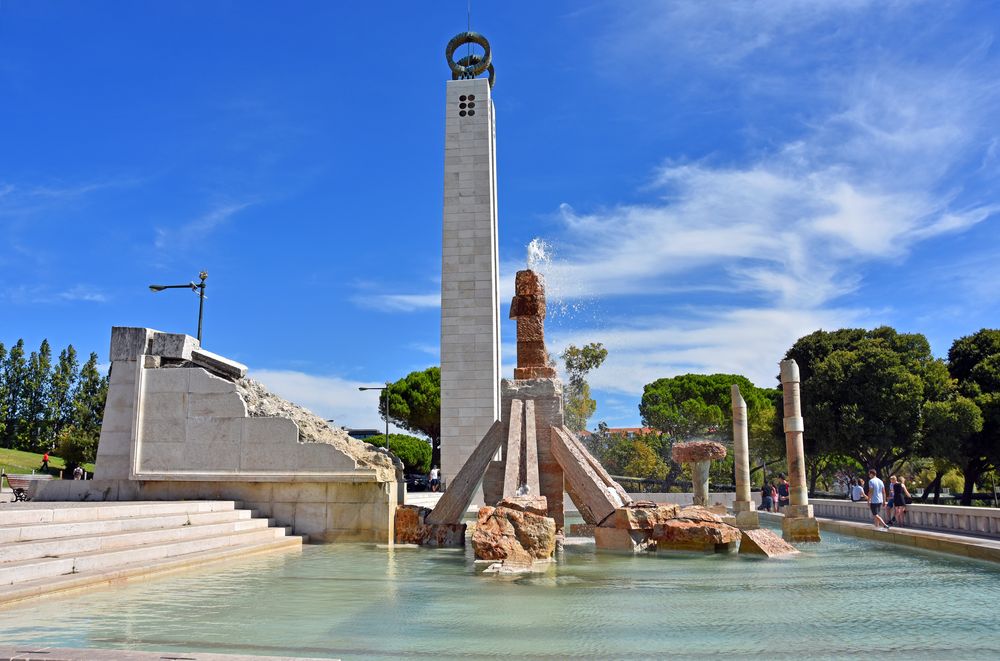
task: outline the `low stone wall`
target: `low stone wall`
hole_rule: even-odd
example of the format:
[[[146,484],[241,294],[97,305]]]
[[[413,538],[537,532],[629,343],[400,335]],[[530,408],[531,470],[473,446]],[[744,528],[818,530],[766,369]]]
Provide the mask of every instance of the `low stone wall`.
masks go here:
[[[647,500],[660,504],[675,504],[683,506],[693,504],[693,493],[629,493],[630,497],[635,501]],[[709,492],[707,505],[713,505],[720,503],[731,509],[736,497],[735,492]],[[760,505],[760,492],[753,492],[750,496],[756,507]]]
[[[913,504],[907,506],[906,521],[909,526],[939,531],[979,535],[1000,538],[1000,509],[992,508],[955,506],[949,505]],[[810,499],[816,516],[852,521],[871,522],[872,517],[868,502],[853,502],[846,500],[824,499]]]
[[[376,483],[318,482],[169,481],[139,482],[124,480],[92,480],[88,481],[52,480],[39,482],[32,497],[33,501],[226,500],[239,500],[243,507],[256,510],[263,516],[273,518],[278,525],[291,527],[294,534],[306,536],[312,542],[352,541],[390,543],[394,536],[393,520],[398,496],[395,482]]]

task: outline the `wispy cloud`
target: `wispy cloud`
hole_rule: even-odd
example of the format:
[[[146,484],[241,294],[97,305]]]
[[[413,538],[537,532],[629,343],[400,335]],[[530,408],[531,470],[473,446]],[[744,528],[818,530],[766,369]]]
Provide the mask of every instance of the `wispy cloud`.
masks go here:
[[[81,285],[76,285],[65,291],[59,293],[58,297],[63,300],[70,301],[77,301],[103,303],[108,301],[108,295],[100,289],[91,286],[79,284]]]
[[[176,249],[189,246],[203,239],[208,234],[227,223],[236,214],[255,203],[254,201],[235,203],[226,203],[219,205],[198,217],[182,224],[175,228],[157,228],[154,244],[158,250]]]
[[[0,299],[16,305],[38,305],[82,302],[87,303],[105,303],[111,298],[103,289],[84,284],[75,285],[67,289],[60,291],[49,286],[40,284],[34,285],[19,284],[0,287]]]
[[[546,272],[552,299],[595,301],[598,308],[615,309],[607,322],[588,314],[553,323],[549,350],[557,352],[570,343],[604,342],[609,349],[608,361],[592,375],[592,386],[605,392],[635,395],[652,379],[687,372],[732,372],[745,374],[760,385],[774,385],[775,362],[797,338],[816,329],[888,323],[891,310],[856,297],[880,265],[904,266],[921,244],[995,221],[1000,211],[1000,196],[987,181],[996,174],[997,128],[1000,105],[997,62],[974,44],[953,58],[935,53],[915,61],[864,37],[870,11],[884,21],[914,21],[902,6],[928,3],[768,1],[739,3],[664,2],[635,4],[609,32],[602,54],[639,63],[622,75],[643,81],[668,79],[679,66],[696,70],[686,80],[725,78],[737,97],[767,98],[783,109],[784,140],[774,140],[774,126],[758,132],[759,118],[746,117],[746,136],[768,135],[741,155],[722,162],[714,153],[694,158],[671,157],[650,175],[645,202],[582,210],[566,203],[556,212],[557,230],[548,237],[559,253]],[[660,304],[664,314],[633,318],[623,312],[631,303]],[[958,175],[971,165],[979,169],[972,177]]]
[[[383,311],[402,312],[409,312],[440,307],[440,293],[411,294],[360,294],[352,297],[352,301],[359,306]]]

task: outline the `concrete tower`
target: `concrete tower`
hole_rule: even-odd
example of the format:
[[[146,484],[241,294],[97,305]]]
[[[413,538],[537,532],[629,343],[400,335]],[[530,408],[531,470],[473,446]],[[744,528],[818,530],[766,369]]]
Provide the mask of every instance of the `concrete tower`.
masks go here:
[[[490,95],[494,77],[488,41],[479,34],[469,32],[460,34],[449,42],[446,54],[453,80],[447,82],[446,102],[441,313],[441,470],[446,482],[456,474],[499,415],[500,341],[498,282],[497,206],[494,106]],[[459,46],[475,43],[484,48],[484,55],[469,55],[455,62],[453,55]],[[475,77],[488,72],[488,78]]]

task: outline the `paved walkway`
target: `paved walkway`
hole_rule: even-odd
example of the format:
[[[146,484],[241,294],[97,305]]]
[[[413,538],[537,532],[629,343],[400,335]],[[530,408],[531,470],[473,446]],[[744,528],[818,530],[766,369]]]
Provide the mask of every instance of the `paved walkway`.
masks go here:
[[[885,542],[994,562],[1000,562],[1000,540],[977,537],[919,529],[894,527],[887,531],[876,529],[869,523],[816,517],[821,530]],[[778,522],[784,517],[780,514],[760,512],[761,517]]]

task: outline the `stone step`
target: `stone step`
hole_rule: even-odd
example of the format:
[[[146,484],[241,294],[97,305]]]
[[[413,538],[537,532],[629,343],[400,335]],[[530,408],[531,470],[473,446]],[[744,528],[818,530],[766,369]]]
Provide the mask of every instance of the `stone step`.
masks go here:
[[[78,555],[82,553],[120,549],[143,545],[185,540],[269,527],[267,520],[246,518],[232,521],[194,525],[182,524],[172,527],[120,532],[94,534],[41,540],[23,541],[5,545],[0,553],[0,568],[7,563],[36,558],[46,558]]]
[[[222,510],[211,512],[201,512],[129,517],[111,519],[57,523],[21,524],[0,527],[0,545],[18,542],[121,532],[157,529],[214,523],[220,523],[253,518],[250,510]],[[0,559],[4,555],[0,551]]]
[[[273,539],[218,548],[172,556],[150,561],[128,563],[107,570],[88,570],[70,574],[50,576],[19,582],[13,585],[5,585],[0,592],[0,606],[57,592],[77,590],[113,583],[117,585],[123,581],[138,580],[197,567],[205,564],[242,559],[255,554],[300,549],[302,544],[302,537],[279,537]]]
[[[167,558],[234,546],[261,543],[285,538],[285,530],[281,528],[259,528],[209,536],[113,550],[102,550],[78,553],[63,557],[47,558],[37,558],[0,564],[0,585],[8,585],[84,572],[110,571],[127,565],[147,563]]]
[[[0,526],[8,526],[41,523],[54,523],[105,520],[132,517],[192,513],[213,512],[236,509],[234,501],[129,501],[125,502],[61,503],[56,504],[40,503],[10,503],[0,504]]]

